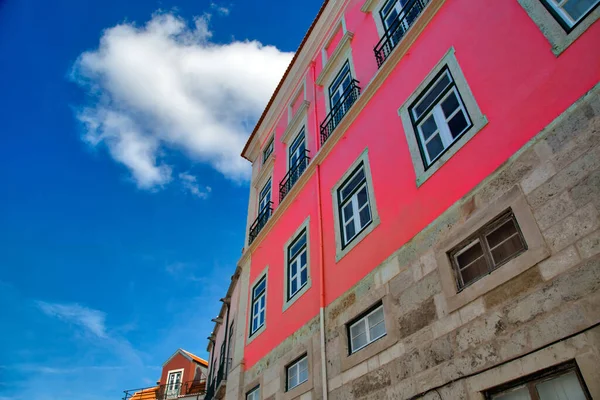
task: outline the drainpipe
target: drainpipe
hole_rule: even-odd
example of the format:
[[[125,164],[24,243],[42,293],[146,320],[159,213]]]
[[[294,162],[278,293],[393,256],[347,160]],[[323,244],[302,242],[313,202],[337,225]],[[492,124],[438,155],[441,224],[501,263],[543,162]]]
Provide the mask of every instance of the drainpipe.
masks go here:
[[[325,305],[325,283],[324,260],[323,237],[322,207],[321,196],[321,186],[320,165],[317,164],[316,168],[317,184],[317,200],[318,204],[317,215],[319,244],[319,271],[321,283],[320,286],[320,331],[322,383],[323,400],[328,400],[328,384],[326,364],[325,329],[324,309]],[[320,135],[317,117],[317,96],[316,73],[316,63],[312,62],[311,68],[313,81],[314,111],[314,121],[315,131],[317,138],[318,147],[320,147]]]

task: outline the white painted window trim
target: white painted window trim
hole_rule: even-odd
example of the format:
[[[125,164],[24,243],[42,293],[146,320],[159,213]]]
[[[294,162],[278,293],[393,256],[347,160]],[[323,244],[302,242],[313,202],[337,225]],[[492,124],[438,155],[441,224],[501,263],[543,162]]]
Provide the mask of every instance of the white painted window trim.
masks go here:
[[[334,228],[336,247],[336,262],[338,262],[379,225],[380,219],[377,208],[370,165],[368,155],[368,148],[366,148],[348,168],[342,176],[332,188],[331,192],[333,207],[334,222],[335,226]],[[341,232],[340,207],[338,196],[338,191],[346,181],[350,177],[362,161],[367,185],[367,191],[369,199],[369,203],[371,210],[371,223],[351,240],[347,245],[343,246],[343,233]]]
[[[385,313],[383,309],[383,304],[380,305],[359,319],[351,323],[348,327],[349,342],[350,348],[350,353],[353,354],[366,347],[377,340],[387,335],[387,330],[385,318]],[[385,330],[383,334],[377,337],[373,338],[370,337],[370,331],[371,327],[369,326],[368,317],[379,311],[380,309],[383,317],[382,322]],[[365,333],[367,340],[365,344],[357,348],[354,348],[353,343],[353,339],[351,335],[352,327],[362,323],[365,327]]]
[[[316,80],[317,85],[325,87],[327,88],[345,61],[349,59],[352,76],[355,78],[356,76],[351,58],[351,42],[354,36],[353,32],[345,30],[345,19],[342,18],[343,23],[342,24],[343,36],[328,60],[326,57],[326,49],[333,38],[333,36],[329,38],[322,50],[323,63],[323,67]],[[333,31],[332,36],[337,32],[337,28]]]
[[[166,387],[165,394],[167,398],[177,398],[180,393],[182,385],[183,385],[184,373],[184,368],[179,368],[181,369],[169,370],[167,374]],[[169,386],[170,386],[169,381],[171,375],[174,374],[181,372],[181,379],[179,383],[179,387],[174,391],[170,393]]]
[[[370,200],[368,196],[368,184],[365,177],[365,182],[361,183],[359,187],[352,196],[342,201],[337,211],[341,214],[341,231],[342,245],[346,246],[368,226],[372,221],[372,216],[370,208]],[[345,229],[348,224],[344,217],[343,209],[349,202],[352,206],[353,215],[352,216],[355,233],[351,238],[347,238],[346,235]],[[367,202],[360,210],[358,203],[358,193],[363,186],[367,189]],[[369,207],[370,220],[364,227],[360,226],[360,213],[365,207]],[[338,196],[340,191],[342,190],[352,181],[352,177],[360,170],[356,169],[349,177],[348,181],[338,189]],[[362,168],[364,175],[364,165]]]
[[[312,284],[310,265],[311,256],[310,247],[310,215],[302,223],[290,237],[285,244],[283,249],[284,261],[284,276],[285,278],[283,284],[283,303],[282,312],[284,312],[311,288]],[[305,229],[306,233],[307,271],[307,283],[288,299],[287,295],[290,282],[289,272],[290,270],[288,263],[288,249],[295,240]]]
[[[260,386],[256,386],[255,388],[248,391],[245,398],[247,399],[245,400],[260,400]]]
[[[268,279],[268,271],[269,267],[267,265],[255,279],[250,286],[249,297],[249,308],[248,319],[247,340],[246,345],[250,344],[257,337],[266,330],[267,324],[268,298],[268,288],[269,284]],[[254,300],[253,295],[254,289],[257,285],[265,277],[265,290],[264,295],[265,299],[264,314],[265,316],[263,324],[254,331],[253,330],[253,319],[254,315],[253,312]]]
[[[401,118],[416,176],[416,186],[420,186],[436,172],[473,137],[488,123],[487,118],[482,113],[464,76],[455,56],[455,49],[451,47],[402,105],[398,110],[398,114]],[[414,102],[427,90],[429,85],[446,66],[450,72],[456,88],[471,120],[471,127],[430,165],[426,167],[422,158],[420,147],[409,111]]]
[[[308,381],[310,372],[309,373],[308,356],[306,353],[303,357],[292,363],[286,368],[286,375],[287,380],[286,391],[289,391],[295,388]],[[306,361],[306,365],[307,377],[304,381],[300,381],[300,364],[304,361]],[[297,384],[293,386],[290,386],[290,371],[296,366],[296,373],[298,380]]]
[[[306,77],[304,77],[301,82],[300,86],[293,95],[291,100],[287,108],[288,125],[290,124],[295,114],[293,111],[293,106],[301,97],[303,101],[307,101],[306,81]]]
[[[304,99],[299,108],[281,136],[280,141],[284,143],[289,145],[300,131],[302,127],[306,127],[308,124],[307,122],[308,110],[310,103]]]
[[[558,57],[572,44],[592,25],[600,18],[600,6],[596,6],[593,11],[583,18],[573,29],[568,32],[566,31],[547,8],[542,4],[540,0],[518,0],[519,3],[538,27],[551,45],[552,52]]]
[[[274,135],[270,135],[272,136],[266,141],[266,145],[262,148],[261,149],[261,164],[264,165],[272,158],[274,157],[275,147],[275,140]],[[265,160],[264,155],[264,154],[269,145],[272,145],[272,150],[268,157]]]

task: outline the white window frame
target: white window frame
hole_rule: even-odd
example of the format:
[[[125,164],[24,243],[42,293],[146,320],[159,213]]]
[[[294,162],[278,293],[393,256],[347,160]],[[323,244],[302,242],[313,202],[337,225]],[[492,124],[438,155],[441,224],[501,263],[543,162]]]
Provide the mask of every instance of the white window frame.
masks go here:
[[[542,0],[517,0],[551,45],[551,49],[555,56],[559,56],[584,33],[592,25],[600,18],[600,6],[596,5],[570,28],[550,4]]]
[[[342,248],[344,248],[354,240],[365,229],[373,222],[373,218],[371,210],[368,184],[366,176],[364,163],[361,162],[341,186],[337,191],[338,199],[339,203],[337,212],[339,213],[341,224],[340,228],[342,237]],[[364,177],[358,184],[351,195],[341,200],[341,192],[351,183],[354,178],[361,170]],[[361,226],[360,213],[365,208],[369,208],[369,220],[365,224]],[[367,197],[367,202],[360,207],[358,200],[358,194],[364,187]],[[352,206],[352,217],[347,221],[344,215],[344,208],[350,203]],[[351,238],[346,236],[346,228],[351,222],[354,226],[354,234]]]
[[[256,283],[252,286],[251,297],[250,329],[250,336],[254,336],[261,332],[261,329],[265,328],[266,322],[266,314],[267,292],[267,274],[261,274],[261,276],[257,279]],[[264,280],[264,290],[257,295],[254,293],[257,288]],[[255,314],[255,304],[259,304],[261,299],[263,299],[263,306],[258,305],[258,310]],[[260,321],[260,315],[262,315],[262,321]]]
[[[286,242],[283,248],[283,256],[284,274],[285,278],[283,281],[283,303],[282,312],[286,311],[289,307],[299,299],[306,292],[311,288],[312,280],[310,270],[310,261],[311,257],[310,248],[310,217],[307,217]],[[294,259],[300,261],[300,256],[305,250],[306,254],[306,261],[307,281],[292,294],[291,289],[291,282],[294,277],[290,276],[291,271],[290,258],[290,249],[304,233],[306,236],[306,247],[298,253]],[[301,272],[298,268],[296,276],[300,279],[300,274]]]
[[[564,27],[566,31],[572,30],[576,25],[587,17],[594,9],[600,5],[600,0],[596,0],[596,4],[592,5],[585,13],[576,20],[564,9],[564,5],[571,1],[576,1],[574,0],[541,0],[546,7],[549,7],[549,11],[555,15],[559,18],[559,22]]]
[[[274,137],[272,136],[265,147],[262,152],[262,164],[264,165],[272,155],[274,151]]]
[[[366,148],[349,167],[332,188],[331,193],[333,205],[335,227],[334,231],[336,243],[336,262],[338,262],[376,228],[380,222],[375,196],[368,154],[368,148]],[[338,193],[361,164],[363,165],[367,188],[368,202],[370,208],[371,220],[362,230],[356,232],[355,236],[349,241],[344,242],[345,232],[342,232],[342,216],[340,212],[341,208]]]
[[[331,110],[340,103],[342,103],[345,99],[344,94],[348,88],[344,88],[343,83],[349,76],[350,82],[349,88],[353,84],[354,78],[350,65],[350,61],[346,60],[342,65],[333,79],[328,88],[329,109]],[[335,94],[339,94],[339,98],[334,104],[333,97]],[[343,71],[347,69],[347,71]]]
[[[289,391],[308,381],[309,377],[308,356],[306,353],[304,356],[290,364],[286,369],[286,391]],[[291,379],[292,374],[296,375],[297,381],[296,385],[290,386]],[[306,379],[300,381],[301,371],[306,371]],[[301,369],[303,362],[306,368]]]
[[[270,177],[268,180],[263,186],[260,192],[259,193],[259,204],[258,215],[259,215],[267,208],[269,204],[272,200],[272,180]],[[265,188],[266,190],[268,185],[268,189],[266,193],[265,192]],[[267,200],[266,201],[263,205],[263,200]],[[267,197],[267,193],[268,195],[268,200]]]
[[[184,369],[182,367],[181,369],[173,370],[168,371],[167,375],[166,388],[166,398],[177,398],[180,392],[183,382]],[[170,378],[176,374],[180,374],[180,381],[171,383]]]
[[[387,335],[387,329],[385,325],[385,314],[383,304],[379,304],[379,305],[370,311],[365,315],[356,320],[348,325],[348,338],[350,353],[351,354],[355,353],[360,350],[366,347],[377,340],[382,338]],[[381,310],[382,316],[382,320],[373,326],[383,323],[384,329],[384,333],[381,335],[374,338],[370,338],[370,329],[372,328],[369,324],[369,316],[373,315]],[[360,324],[364,324],[365,328],[365,333],[367,340],[365,344],[357,348],[354,347],[353,339],[352,334],[352,328]]]
[[[289,171],[297,165],[304,156],[306,154],[307,146],[306,130],[304,126],[298,131],[298,133],[290,143],[288,148],[287,161],[287,170]],[[302,147],[299,145],[299,141],[302,136],[303,148],[305,149],[301,152],[298,152],[298,149]],[[297,156],[296,163],[292,165],[291,161],[294,154]]]
[[[428,168],[439,158],[467,131],[473,126],[469,115],[463,102],[454,80],[448,68],[445,68],[432,82],[429,89],[421,94],[410,107],[410,111],[413,122],[413,128],[418,131],[418,138],[420,146],[424,158],[425,167]],[[445,76],[449,79],[449,83],[432,103],[428,108],[429,110],[421,115],[417,115],[415,110],[424,100],[431,91]],[[467,124],[465,128],[454,138],[450,130],[448,122],[460,112],[462,112]],[[444,149],[434,157],[431,157],[426,147],[429,142],[439,135]],[[450,116],[446,117],[442,109],[442,103],[452,95],[454,95],[458,102],[458,108],[454,110]],[[422,129],[423,124],[432,116],[437,127],[435,132],[425,139]]]
[[[434,174],[456,153],[487,124],[487,119],[482,113],[478,106],[455,56],[455,50],[452,46],[446,53],[398,110],[398,114],[401,118],[411,157],[415,171],[417,187],[421,185]],[[455,141],[430,164],[426,164],[421,152],[420,134],[414,127],[411,109],[416,103],[432,86],[432,82],[438,79],[444,69],[448,69],[458,93],[461,102],[472,124]]]
[[[287,288],[287,296],[288,300],[294,297],[308,282],[308,245],[307,238],[308,240],[307,232],[303,230],[287,248],[288,254],[288,260],[287,265],[289,278]],[[305,243],[297,253],[293,257],[290,253],[292,249],[303,237],[305,242]],[[302,271],[306,271],[306,281],[302,282]],[[305,255],[306,261],[303,266],[301,263],[302,255]],[[296,267],[296,273],[292,275],[292,267],[295,263]],[[296,290],[292,290],[292,285],[296,280]]]
[[[250,390],[246,395],[246,400],[260,400],[260,386],[256,386],[256,387]]]

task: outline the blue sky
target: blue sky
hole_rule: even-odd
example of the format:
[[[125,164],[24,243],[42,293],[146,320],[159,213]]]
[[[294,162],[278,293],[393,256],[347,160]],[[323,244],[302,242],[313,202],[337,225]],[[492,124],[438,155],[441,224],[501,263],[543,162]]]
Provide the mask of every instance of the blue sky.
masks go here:
[[[204,357],[207,337],[243,245],[248,191],[249,164],[238,157],[242,146],[322,1],[284,2],[279,1],[129,0],[76,1],[0,0],[0,303],[0,399],[63,399],[72,394],[82,400],[120,399],[123,390],[152,384],[158,378],[162,362],[180,346]]]

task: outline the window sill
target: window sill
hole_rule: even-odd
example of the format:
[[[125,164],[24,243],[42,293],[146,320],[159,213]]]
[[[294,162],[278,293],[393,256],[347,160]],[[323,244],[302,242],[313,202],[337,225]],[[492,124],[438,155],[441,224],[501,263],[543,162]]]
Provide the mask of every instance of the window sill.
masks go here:
[[[372,222],[362,231],[354,238],[342,250],[341,246],[337,246],[336,255],[336,263],[337,263],[356,247],[360,242],[364,239],[380,224],[380,219],[378,215],[377,217],[373,218]]]
[[[282,313],[286,311],[288,309],[297,301],[310,289],[312,285],[312,281],[310,277],[309,277],[306,284],[296,293],[295,293],[293,297],[288,300],[284,302],[282,309]],[[285,295],[285,290],[284,293]]]

